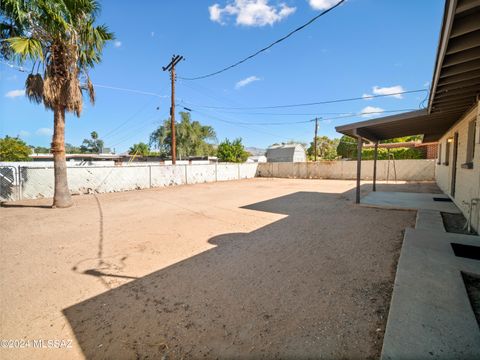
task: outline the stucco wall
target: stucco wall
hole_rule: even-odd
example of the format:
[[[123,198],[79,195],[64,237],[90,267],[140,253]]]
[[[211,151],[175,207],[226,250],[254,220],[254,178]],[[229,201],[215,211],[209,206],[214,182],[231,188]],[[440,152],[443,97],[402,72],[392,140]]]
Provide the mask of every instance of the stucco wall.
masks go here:
[[[257,172],[257,176],[262,177],[297,178],[332,179],[356,179],[356,161],[320,161],[322,162],[286,163],[264,163],[258,164]],[[425,160],[395,160],[395,162],[386,160],[381,160],[377,161],[377,180],[387,180],[387,174],[389,180],[395,179],[395,170],[397,180],[414,181],[433,181],[435,177],[435,160]],[[368,180],[373,178],[373,161],[367,160],[362,162],[362,180]]]
[[[82,194],[94,192],[112,192],[177,185],[252,178],[255,176],[258,164],[254,163],[247,164],[229,164],[185,165],[126,166],[98,167],[69,167],[67,174],[70,189],[73,194]],[[21,198],[28,199],[52,197],[54,189],[53,174],[53,168],[49,167],[39,168],[35,167],[29,168],[22,167],[21,172]]]
[[[451,186],[453,155],[453,146],[451,146],[449,159],[448,160],[449,165],[442,165],[445,161],[447,140],[454,137],[455,132],[458,132],[458,145],[457,164],[456,168],[457,174],[456,179],[455,196],[451,198],[462,211],[467,218],[471,199],[480,198],[480,107],[478,105],[468,113],[446,132],[439,142],[441,145],[441,160],[442,164],[436,166],[436,181],[440,188],[447,194],[451,194]],[[472,169],[461,168],[466,161],[467,153],[468,125],[471,121],[476,119],[476,127],[475,150]],[[472,225],[476,230],[480,230],[480,203],[472,210]]]

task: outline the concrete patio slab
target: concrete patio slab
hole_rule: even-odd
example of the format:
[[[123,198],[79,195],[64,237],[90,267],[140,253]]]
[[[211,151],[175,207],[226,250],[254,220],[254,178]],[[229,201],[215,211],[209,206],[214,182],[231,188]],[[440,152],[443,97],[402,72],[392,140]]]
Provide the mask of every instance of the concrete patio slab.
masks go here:
[[[393,192],[380,192],[372,192],[361,199],[361,205],[374,207],[398,209],[404,209],[415,210],[422,209],[453,213],[460,213],[460,212],[453,202],[443,201],[434,201],[434,198],[440,198],[449,199],[448,196],[442,194],[428,193]]]
[[[455,256],[451,246],[453,242],[462,244],[480,246],[480,237],[407,228],[398,265],[383,347],[381,359],[480,359],[480,332],[466,291],[461,272],[480,274],[480,261]]]

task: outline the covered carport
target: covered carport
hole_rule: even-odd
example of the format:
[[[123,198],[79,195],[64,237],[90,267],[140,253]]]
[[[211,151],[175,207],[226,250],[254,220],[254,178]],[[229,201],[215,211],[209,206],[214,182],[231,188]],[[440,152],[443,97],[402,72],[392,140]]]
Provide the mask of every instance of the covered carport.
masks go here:
[[[372,191],[376,191],[377,164],[378,152],[378,143],[383,140],[406,136],[424,134],[423,142],[428,142],[437,141],[461,115],[464,110],[456,110],[434,113],[429,113],[427,108],[422,110],[414,111],[386,117],[360,122],[345,125],[336,127],[337,131],[343,134],[357,139],[357,156],[356,197],[356,203],[360,203],[360,183],[361,175],[362,145],[366,141],[375,143],[374,152],[373,179]]]
[[[373,177],[373,191],[376,191],[376,164],[378,153],[378,141],[412,135],[424,135],[423,142],[437,141],[468,111],[479,101],[480,91],[480,0],[446,0],[445,9],[437,52],[436,61],[429,98],[428,107],[424,109],[335,127],[337,131],[357,139],[357,183],[356,202],[360,203],[361,153],[363,141],[369,141],[375,143]]]

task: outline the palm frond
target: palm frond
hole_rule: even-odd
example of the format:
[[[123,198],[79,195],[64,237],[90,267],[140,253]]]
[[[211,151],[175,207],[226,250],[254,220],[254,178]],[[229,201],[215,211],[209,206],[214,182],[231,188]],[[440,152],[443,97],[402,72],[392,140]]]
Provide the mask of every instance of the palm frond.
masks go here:
[[[6,40],[17,57],[23,62],[27,59],[34,61],[38,60],[43,61],[44,57],[42,45],[40,40],[34,38],[28,37],[13,37]]]
[[[43,77],[39,74],[29,74],[26,80],[25,85],[25,94],[30,101],[40,104],[43,100],[44,86]]]
[[[87,89],[91,105],[92,103],[92,106],[95,102],[95,91],[92,83],[89,77],[87,80]]]

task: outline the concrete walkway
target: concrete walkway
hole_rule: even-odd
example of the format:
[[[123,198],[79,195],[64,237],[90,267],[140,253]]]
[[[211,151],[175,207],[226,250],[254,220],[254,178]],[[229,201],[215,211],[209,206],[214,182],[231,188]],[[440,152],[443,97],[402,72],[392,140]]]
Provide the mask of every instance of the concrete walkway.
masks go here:
[[[480,236],[454,234],[445,232],[442,224],[438,222],[439,213],[421,210],[417,219],[417,229],[407,228],[398,265],[383,347],[381,359],[480,359],[480,331],[467,294],[461,272],[480,274],[480,261],[455,256],[451,243],[457,243],[476,246],[480,246]]]
[[[453,202],[445,201],[435,201],[434,198],[440,198],[449,199],[447,195],[432,193],[421,193],[399,192],[371,192],[361,199],[361,205],[373,207],[416,210],[418,209],[433,210],[452,213],[460,213],[460,212]]]

